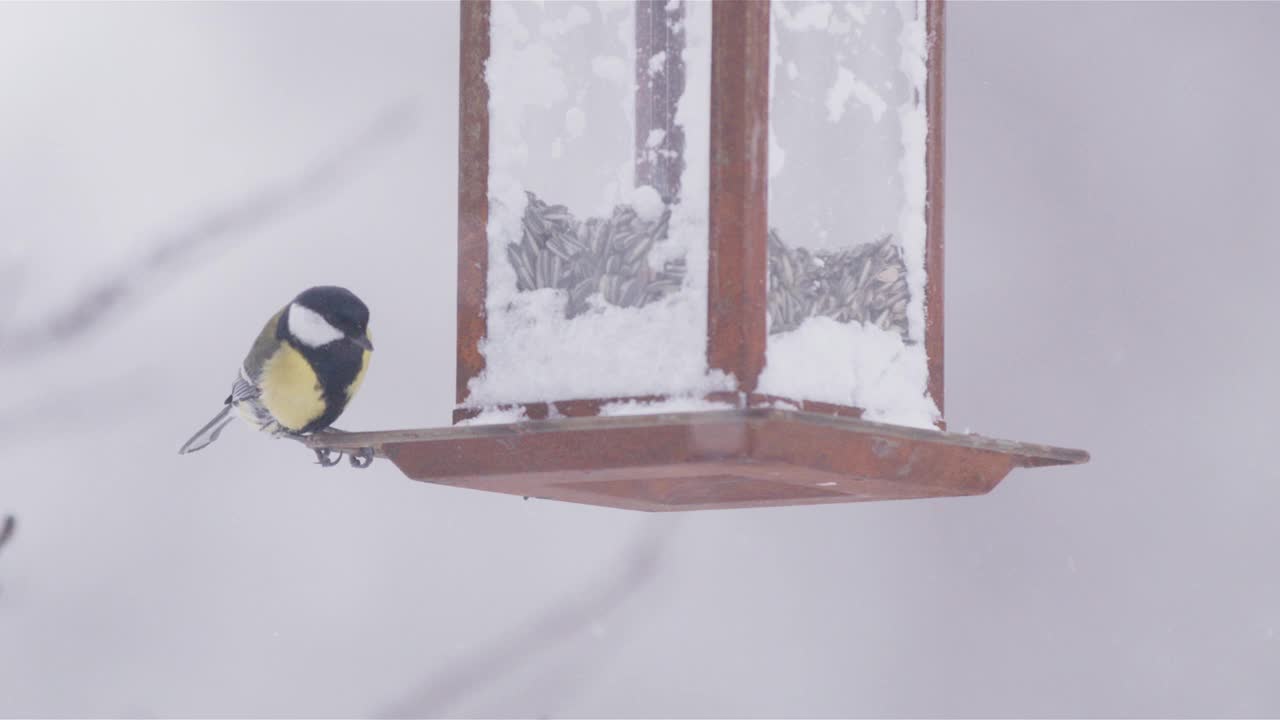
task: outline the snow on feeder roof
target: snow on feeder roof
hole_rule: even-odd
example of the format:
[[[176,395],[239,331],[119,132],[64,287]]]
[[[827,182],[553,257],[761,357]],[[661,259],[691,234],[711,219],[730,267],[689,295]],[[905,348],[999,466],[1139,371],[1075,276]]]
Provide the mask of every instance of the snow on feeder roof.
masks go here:
[[[947,433],[943,422],[942,245],[942,4],[913,0],[892,3],[639,0],[633,3],[536,3],[472,0],[461,5],[457,428],[318,436],[311,445],[336,449],[371,447],[414,479],[521,495],[644,510],[722,508],[980,494],[989,491],[1013,468],[1085,462],[1085,452]]]

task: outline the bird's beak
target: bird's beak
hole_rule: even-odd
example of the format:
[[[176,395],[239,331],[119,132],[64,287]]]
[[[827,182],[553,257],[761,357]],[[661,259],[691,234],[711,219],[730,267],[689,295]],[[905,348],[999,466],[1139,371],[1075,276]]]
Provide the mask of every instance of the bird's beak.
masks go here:
[[[361,347],[367,351],[373,351],[373,345],[370,339],[366,336],[349,336],[348,339],[352,342]]]

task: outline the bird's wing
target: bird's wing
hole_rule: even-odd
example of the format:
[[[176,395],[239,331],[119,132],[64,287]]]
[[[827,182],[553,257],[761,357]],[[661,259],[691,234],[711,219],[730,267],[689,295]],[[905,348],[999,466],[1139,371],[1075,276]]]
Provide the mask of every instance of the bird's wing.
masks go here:
[[[242,367],[242,378],[252,385],[256,386],[266,363],[271,356],[280,341],[277,336],[280,319],[284,312],[283,308],[269,319],[254,342],[244,360]]]
[[[244,401],[251,401],[259,397],[260,393],[257,383],[263,368],[275,347],[279,321],[284,311],[283,309],[270,318],[251,347],[233,384],[232,390],[220,412],[185,443],[180,450],[180,454],[190,453],[203,448],[215,441],[223,430],[234,418],[228,417],[232,408]]]
[[[250,379],[247,369],[242,368],[240,373],[234,381],[232,391],[226,402],[229,404],[237,404],[243,401],[255,399],[261,395],[260,389],[256,383]]]

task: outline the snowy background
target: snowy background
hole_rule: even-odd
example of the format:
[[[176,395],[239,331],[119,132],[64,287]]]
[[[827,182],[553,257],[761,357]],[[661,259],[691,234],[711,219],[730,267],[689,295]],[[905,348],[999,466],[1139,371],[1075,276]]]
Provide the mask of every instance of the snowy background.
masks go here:
[[[351,716],[400,713],[461,716],[1274,715],[1280,712],[1280,484],[1266,451],[1277,439],[1275,197],[1280,188],[1278,105],[1266,90],[1280,61],[1280,4],[952,4],[948,31],[947,414],[953,429],[1088,448],[1095,458],[1087,467],[1016,472],[989,497],[652,516],[410,483],[387,462],[366,471],[316,468],[300,448],[231,430],[209,451],[179,458],[175,448],[217,409],[244,349],[265,317],[305,285],[341,282],[370,302],[378,347],[365,389],[342,423],[360,429],[445,425],[453,399],[457,7],[448,3],[363,5],[0,4],[0,366],[0,511],[18,515],[18,534],[0,553],[0,716]]]

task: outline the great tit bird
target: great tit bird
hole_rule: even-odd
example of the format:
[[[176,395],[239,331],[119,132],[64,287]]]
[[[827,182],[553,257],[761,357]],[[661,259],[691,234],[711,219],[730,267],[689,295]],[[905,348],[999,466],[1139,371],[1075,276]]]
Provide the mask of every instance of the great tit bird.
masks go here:
[[[338,418],[363,382],[373,348],[368,329],[369,311],[365,304],[349,290],[334,286],[317,286],[302,292],[268,321],[249,350],[220,413],[181,447],[179,454],[191,453],[213,443],[233,417],[227,417],[234,407],[251,426],[278,436],[299,437],[327,429]],[[323,463],[326,456],[316,451]]]

